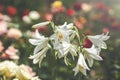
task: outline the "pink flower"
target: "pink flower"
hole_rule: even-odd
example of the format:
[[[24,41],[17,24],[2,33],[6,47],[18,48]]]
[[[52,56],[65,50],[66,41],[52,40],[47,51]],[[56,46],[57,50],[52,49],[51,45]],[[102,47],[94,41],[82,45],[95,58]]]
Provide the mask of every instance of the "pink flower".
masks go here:
[[[1,41],[0,42],[0,51],[1,53],[4,48]]]
[[[53,14],[49,13],[48,13],[46,14],[45,15],[45,20],[51,21],[53,18]]]
[[[4,59],[9,59],[7,58],[11,59],[15,59],[15,60],[19,59],[19,57],[16,53],[19,51],[12,46],[9,46],[7,50],[5,50],[5,54],[4,52],[1,57]]]
[[[21,37],[22,37],[22,32],[19,30],[15,28],[12,28],[8,30],[7,35],[9,38],[17,39]]]
[[[119,29],[120,27],[120,26],[119,22],[116,21],[112,23],[111,27],[114,29]]]
[[[22,64],[21,66],[20,64],[20,68],[26,72],[30,75],[32,76],[30,77],[34,77],[36,74],[37,73],[33,72],[32,68],[30,66]]]
[[[109,33],[109,29],[108,28],[104,28],[103,27],[102,32],[106,34],[108,31]]]
[[[65,11],[66,10],[64,6],[60,6],[62,7],[52,7],[51,10],[52,13],[60,13]]]
[[[7,23],[4,21],[0,21],[0,35],[1,35],[7,32]]]
[[[9,21],[7,22],[11,21],[11,18],[9,16],[5,15],[4,15],[0,13],[0,22],[3,21]]]
[[[99,9],[106,11],[109,11],[111,9],[103,3],[102,2],[98,2],[100,3],[97,3],[96,8]]]
[[[76,27],[78,27],[78,29],[83,29],[83,24],[78,21],[75,22]]]

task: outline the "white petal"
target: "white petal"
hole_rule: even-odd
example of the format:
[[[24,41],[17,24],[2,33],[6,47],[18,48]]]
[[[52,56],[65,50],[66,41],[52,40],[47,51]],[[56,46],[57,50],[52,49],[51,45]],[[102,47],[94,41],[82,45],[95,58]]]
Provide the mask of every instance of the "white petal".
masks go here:
[[[101,42],[100,40],[95,38],[91,36],[88,36],[88,39],[96,46],[100,46]]]
[[[106,49],[107,49],[107,46],[105,42],[101,42],[101,48]]]
[[[34,54],[38,53],[41,49],[45,47],[47,44],[42,44],[44,45],[39,45],[35,47],[34,51],[33,55]]]
[[[91,68],[93,65],[94,60],[91,58],[87,58],[88,63]]]
[[[78,65],[72,70],[75,72],[74,75],[75,77],[79,71],[79,66]]]
[[[40,61],[41,62],[44,57],[45,57],[46,53],[48,50],[47,46],[46,48],[45,48],[41,51],[38,53],[34,55],[34,58],[33,63],[35,64],[39,62]]]
[[[72,47],[69,51],[71,54],[74,61],[74,56],[77,56],[76,50],[73,48]]]
[[[109,39],[111,37],[107,35],[110,33],[108,32],[105,34],[103,34],[102,39],[103,40],[105,41]]]
[[[67,34],[70,35],[76,31],[72,30],[69,30],[68,29]]]
[[[87,60],[90,67],[92,67],[94,59],[93,61],[93,58],[88,54],[90,53],[84,53],[84,55]]]
[[[59,49],[60,53],[64,56],[68,53],[70,45],[71,44],[63,43],[59,46]]]
[[[74,31],[70,36],[70,40],[72,41],[75,37],[76,36],[76,32]]]
[[[99,56],[99,52],[97,48],[96,49],[94,45],[90,48],[85,48],[85,49],[88,53],[89,56],[92,56],[90,57],[97,60],[101,60],[103,59]],[[86,54],[87,54],[87,53],[86,52]]]
[[[79,55],[78,63],[77,64],[81,66],[85,69],[88,69],[89,71],[89,69],[86,63],[83,55],[82,54],[81,52]]]
[[[73,23],[69,23],[67,26],[67,29],[72,29],[73,27]]]
[[[35,34],[35,38],[44,38],[44,37],[40,35],[38,30],[36,28]]]
[[[88,53],[97,54],[98,54],[98,50],[99,49],[95,48],[94,44],[91,48],[84,48]]]
[[[91,57],[96,60],[103,60],[102,57],[101,57],[98,55],[94,54],[90,54]]]
[[[64,22],[64,24],[58,27],[62,29],[67,29],[66,24],[67,26],[67,22]]]
[[[39,40],[35,39],[29,39],[29,42],[33,45],[38,45],[42,43],[44,41],[37,39]]]
[[[47,21],[45,22],[39,23],[32,26],[32,28],[39,28],[39,27],[48,25],[50,22],[51,21]]]

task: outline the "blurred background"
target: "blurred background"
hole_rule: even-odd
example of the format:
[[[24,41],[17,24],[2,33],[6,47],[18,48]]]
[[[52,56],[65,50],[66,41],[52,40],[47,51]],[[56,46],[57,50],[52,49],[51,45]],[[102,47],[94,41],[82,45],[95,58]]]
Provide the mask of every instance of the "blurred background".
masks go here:
[[[59,1],[53,0],[0,0],[0,62],[2,62],[6,60],[14,61],[17,65],[24,64],[30,67],[31,67],[35,74],[41,78],[43,80],[120,80],[120,35],[120,4],[120,0],[57,0]],[[44,59],[42,63],[41,68],[39,68],[38,64],[34,64],[33,65],[32,60],[28,59],[28,58],[33,52],[35,46],[31,45],[28,41],[29,38],[33,37],[34,33],[35,30],[31,28],[31,26],[37,23],[45,21],[49,21],[48,20],[55,22],[56,25],[60,25],[64,23],[65,21],[69,23],[72,22],[76,25],[77,28],[87,35],[94,35],[109,32],[110,38],[106,43],[107,43],[108,49],[106,50],[102,50],[101,52],[101,56],[102,56],[104,60],[99,62],[100,61],[95,61],[95,63],[91,70],[87,72],[88,76],[84,76],[80,73],[76,76],[74,76],[74,72],[72,70],[75,65],[74,63],[70,66],[66,66],[63,59],[59,59],[55,60],[54,56],[49,54],[48,53],[45,59]],[[49,35],[50,31],[46,26],[42,26],[44,27],[39,28],[39,31],[44,34]],[[32,74],[32,72],[29,73]]]

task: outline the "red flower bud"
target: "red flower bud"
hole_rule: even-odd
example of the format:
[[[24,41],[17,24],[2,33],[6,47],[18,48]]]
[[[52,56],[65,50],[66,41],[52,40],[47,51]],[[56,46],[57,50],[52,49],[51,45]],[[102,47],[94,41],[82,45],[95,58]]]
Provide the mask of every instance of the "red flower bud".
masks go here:
[[[8,14],[12,16],[16,15],[17,13],[17,12],[16,8],[12,6],[8,6],[7,9]]]
[[[30,11],[28,10],[30,9],[25,9],[23,13],[23,16],[28,15]]]
[[[87,37],[84,41],[83,47],[86,48],[91,48],[92,47],[92,43]]]
[[[69,9],[67,12],[68,15],[70,16],[74,15],[75,11],[73,9]]]

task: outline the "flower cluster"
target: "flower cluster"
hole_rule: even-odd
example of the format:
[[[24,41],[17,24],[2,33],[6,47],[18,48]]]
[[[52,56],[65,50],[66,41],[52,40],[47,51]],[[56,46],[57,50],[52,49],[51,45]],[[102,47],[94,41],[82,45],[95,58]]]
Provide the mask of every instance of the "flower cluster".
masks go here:
[[[35,73],[31,70],[33,69],[26,65],[23,65],[23,64],[19,66],[13,62],[11,61],[6,61],[8,60],[1,62],[0,63],[0,76],[2,75],[3,77],[3,79],[0,77],[0,79],[3,80],[40,80],[37,76],[35,78]]]
[[[25,40],[25,39],[22,38],[24,33],[22,31],[19,26],[19,24],[14,23],[13,18],[5,14],[1,13],[0,14],[0,80],[41,80],[37,77],[39,76],[36,76],[36,72],[33,72],[32,68],[28,65],[30,64],[24,65],[27,63],[22,63],[22,65],[19,60],[21,60],[21,55],[23,55],[20,49],[23,47],[18,44],[23,44]],[[8,8],[12,10],[13,12],[14,10],[14,8],[10,7]],[[13,16],[14,14],[14,12],[10,14]],[[17,65],[17,64],[21,64],[21,65]]]
[[[104,33],[102,34],[93,36],[89,35],[85,35],[81,33],[79,33],[78,29],[72,24],[74,23],[67,24],[67,22],[66,21],[63,25],[55,26],[53,22],[48,21],[40,23],[32,26],[33,28],[37,28],[35,34],[34,38],[30,39],[29,40],[29,41],[31,44],[36,46],[33,53],[29,58],[32,59],[34,64],[39,63],[40,66],[42,61],[46,56],[49,49],[50,49],[53,54],[57,57],[55,58],[64,58],[64,61],[66,65],[69,65],[71,63],[67,60],[70,59],[67,57],[69,53],[72,57],[74,61],[77,56],[78,58],[78,60],[76,66],[73,70],[76,73],[73,75],[78,75],[76,74],[80,71],[85,75],[86,75],[86,71],[91,69],[88,67],[92,67],[93,65],[94,60],[102,60],[102,56],[101,58],[100,53],[101,49],[107,49],[106,43],[104,41],[108,40],[110,36],[108,36],[108,31],[105,35]],[[43,26],[47,26],[52,28],[52,34],[48,36],[40,34],[38,30],[38,28],[39,28]],[[88,66],[87,64],[88,62]]]

